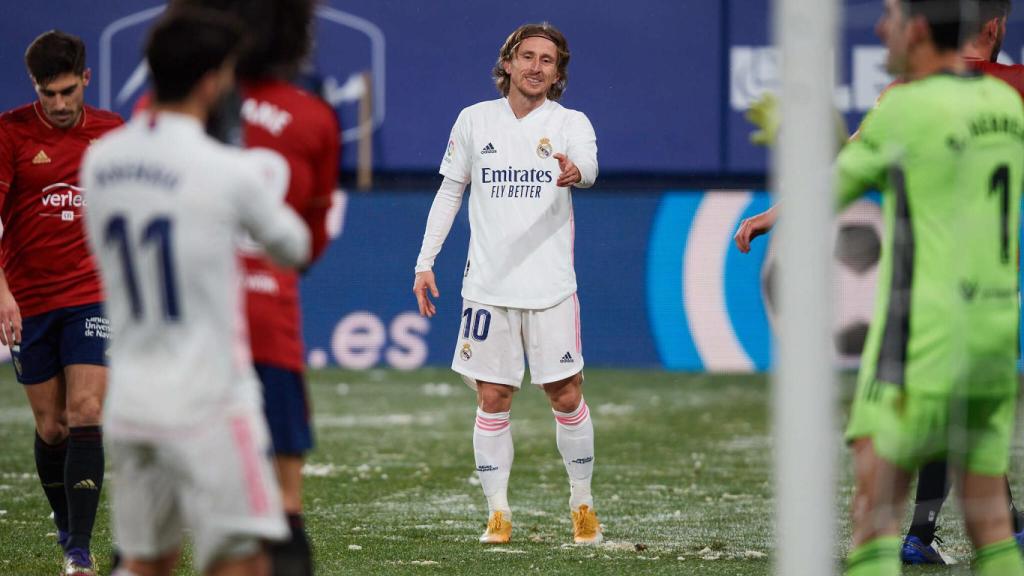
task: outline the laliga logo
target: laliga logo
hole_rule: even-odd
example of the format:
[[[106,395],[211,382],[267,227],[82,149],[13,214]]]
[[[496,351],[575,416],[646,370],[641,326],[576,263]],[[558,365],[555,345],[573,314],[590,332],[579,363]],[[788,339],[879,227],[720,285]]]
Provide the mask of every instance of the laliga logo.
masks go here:
[[[363,129],[378,129],[384,122],[386,110],[385,38],[380,28],[368,20],[322,4],[315,10],[316,39],[313,57],[316,72],[322,77],[323,97],[338,113],[343,128],[341,135],[344,142],[357,140]],[[148,29],[164,10],[165,6],[158,6],[122,17],[108,24],[101,33],[98,76],[101,107],[129,116],[136,100],[144,92],[148,77],[148,70],[145,62],[137,57]],[[368,126],[359,125],[358,105],[368,89],[372,91],[373,114]],[[362,74],[369,71],[372,87],[366,85]]]

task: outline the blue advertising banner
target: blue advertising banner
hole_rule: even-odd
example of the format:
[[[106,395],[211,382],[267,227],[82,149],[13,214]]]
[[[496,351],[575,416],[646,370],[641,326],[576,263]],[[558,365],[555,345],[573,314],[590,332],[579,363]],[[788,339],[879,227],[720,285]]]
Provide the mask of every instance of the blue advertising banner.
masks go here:
[[[761,278],[768,242],[758,242],[752,254],[742,255],[731,244],[738,220],[768,207],[768,194],[741,191],[715,192],[692,191],[648,192],[625,190],[605,193],[578,192],[573,196],[576,231],[575,259],[581,307],[584,353],[588,364],[607,366],[662,367],[678,370],[752,371],[770,366],[771,346]],[[464,206],[435,265],[440,296],[437,315],[431,320],[419,317],[412,292],[413,268],[432,198],[429,194],[398,192],[341,195],[343,208],[333,214],[338,235],[302,284],[306,335],[310,365],[337,364],[354,369],[385,365],[409,370],[425,364],[450,364],[461,320],[461,282],[469,236],[468,212]]]
[[[478,101],[498,97],[489,75],[506,34],[523,22],[548,20],[561,28],[569,40],[572,56],[564,105],[587,112],[596,129],[604,173],[718,175],[760,173],[765,169],[766,152],[747,143],[749,129],[741,112],[765,91],[777,89],[778,58],[770,45],[770,0],[644,0],[627,4],[613,0],[524,1],[512,3],[483,3],[472,0],[377,0],[370,2],[323,0],[317,9],[315,67],[326,97],[340,114],[345,142],[353,143],[359,131],[357,110],[366,88],[362,74],[368,72],[372,89],[375,169],[382,171],[435,171],[459,109]],[[126,114],[146,87],[147,75],[140,52],[147,31],[165,7],[159,0],[105,0],[101,2],[40,1],[6,3],[0,25],[0,109],[13,108],[35,97],[21,58],[26,47],[38,33],[55,27],[81,35],[88,45],[93,78],[87,101]],[[884,70],[884,51],[872,30],[882,5],[881,0],[845,0],[843,49],[837,56],[837,105],[854,125],[889,80]],[[1020,14],[1014,14],[1003,50],[1004,61],[1023,61]],[[355,145],[343,147],[343,168],[355,167]]]
[[[456,221],[434,268],[441,296],[437,301],[438,314],[432,319],[420,318],[412,291],[413,271],[432,197],[429,193],[377,192],[344,195],[343,208],[332,216],[344,223],[335,227],[340,231],[322,258],[302,282],[306,342],[311,366],[334,363],[355,369],[381,365],[410,369],[426,364],[443,365],[451,362],[461,321],[461,284],[469,238],[468,214],[465,205]],[[575,257],[582,317],[583,343],[587,362],[597,365],[660,366],[661,362],[653,335],[648,327],[645,290],[648,262],[644,255],[652,224],[662,203],[660,194],[625,191],[611,194],[578,192],[573,196],[576,237]]]
[[[404,171],[436,170],[459,110],[478,101],[499,97],[490,76],[501,44],[512,30],[526,21],[551,21],[567,35],[572,53],[564,105],[587,112],[596,128],[605,170],[640,172],[713,172],[719,168],[719,124],[725,109],[719,93],[725,73],[720,39],[721,9],[718,3],[699,0],[655,0],[628,7],[610,0],[595,1],[484,3],[468,0],[346,2],[329,0],[320,3],[316,16],[316,71],[323,81],[325,96],[339,112],[347,143],[356,139],[359,101],[366,88],[360,74],[369,71],[373,88],[374,159],[377,170]],[[95,74],[87,101],[126,114],[147,84],[140,51],[147,31],[163,9],[163,3],[144,0],[106,0],[100,3],[45,0],[7,3],[0,30],[0,110],[20,105],[34,97],[20,56],[37,33],[57,27],[81,35],[90,49],[89,63]],[[343,148],[344,167],[355,166],[355,145]],[[667,122],[664,115],[680,110],[694,110],[678,121]]]
[[[721,372],[765,371],[772,366],[773,278],[777,272],[770,234],[754,242],[750,254],[740,254],[731,239],[740,221],[769,207],[771,198],[764,191],[620,190],[604,192],[578,191],[573,195],[576,232],[575,258],[581,314],[584,356],[588,365]],[[413,271],[432,197],[429,193],[376,191],[368,194],[341,194],[331,217],[334,241],[302,283],[307,361],[312,367],[333,364],[359,369],[379,366],[412,369],[425,365],[450,365],[456,346],[461,320],[461,282],[469,238],[467,207],[463,206],[434,268],[441,296],[434,319],[420,318],[412,291]],[[884,231],[878,195],[870,195],[850,205],[835,221],[833,360],[839,367],[856,368],[872,315],[878,264]]]

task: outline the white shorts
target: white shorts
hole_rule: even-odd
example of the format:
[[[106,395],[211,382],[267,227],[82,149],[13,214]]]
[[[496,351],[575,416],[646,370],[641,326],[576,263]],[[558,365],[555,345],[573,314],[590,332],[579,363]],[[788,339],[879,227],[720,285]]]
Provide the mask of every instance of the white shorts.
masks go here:
[[[112,499],[115,539],[124,556],[144,560],[154,560],[180,547],[184,528],[192,530],[195,567],[201,574],[218,561],[244,557],[259,551],[262,539],[281,540],[288,534],[280,493],[269,457],[269,436],[262,413],[248,406],[225,412],[221,419],[189,435],[157,440],[107,439],[115,477]]]
[[[581,371],[584,365],[580,332],[580,309],[578,297],[574,294],[555,306],[541,310],[520,309],[486,305],[464,299],[462,320],[451,369],[462,375],[466,384],[475,389],[477,380],[520,388],[523,379],[525,362],[528,358],[532,384],[542,385],[567,378]]]

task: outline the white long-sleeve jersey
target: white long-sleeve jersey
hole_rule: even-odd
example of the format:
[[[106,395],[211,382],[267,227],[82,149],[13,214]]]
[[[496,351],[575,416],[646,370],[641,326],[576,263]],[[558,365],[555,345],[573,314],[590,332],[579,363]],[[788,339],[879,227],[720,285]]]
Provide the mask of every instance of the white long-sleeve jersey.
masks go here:
[[[181,114],[147,112],[92,144],[83,161],[82,177],[85,187],[87,236],[98,263],[105,290],[105,310],[111,324],[110,373],[103,425],[112,437],[159,436],[201,426],[230,406],[242,402],[260,403],[258,383],[251,366],[236,242],[246,232],[284,265],[303,265],[309,254],[309,233],[299,217],[282,202],[289,178],[287,163],[277,154],[266,150],[247,151],[226,147],[207,136],[198,120]]]
[[[543,309],[556,305],[577,290],[573,260],[574,226],[570,188],[556,186],[560,167],[553,154],[563,153],[580,169],[581,181],[574,186],[582,189],[593,185],[598,173],[596,137],[592,125],[583,113],[565,108],[550,99],[522,119],[517,119],[506,98],[478,103],[463,110],[456,121],[439,172],[447,178],[434,202],[417,265],[417,271],[430,269],[458,209],[465,182],[470,184],[469,209],[471,236],[461,295],[470,300],[491,305],[528,309]]]

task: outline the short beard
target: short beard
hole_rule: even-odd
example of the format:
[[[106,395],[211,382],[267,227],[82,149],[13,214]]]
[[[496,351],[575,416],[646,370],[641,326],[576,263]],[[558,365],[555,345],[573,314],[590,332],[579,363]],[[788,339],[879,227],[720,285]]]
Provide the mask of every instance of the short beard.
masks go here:
[[[996,40],[991,52],[990,59],[990,63],[996,63],[998,60],[1001,51],[1001,47],[1004,39],[1001,34]]]
[[[995,37],[995,44],[992,45],[992,53],[988,57],[988,61],[994,64],[999,58],[999,53],[1002,49],[1002,40],[1005,36],[1004,34],[1000,34]]]

